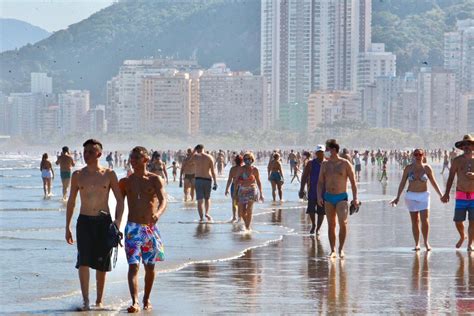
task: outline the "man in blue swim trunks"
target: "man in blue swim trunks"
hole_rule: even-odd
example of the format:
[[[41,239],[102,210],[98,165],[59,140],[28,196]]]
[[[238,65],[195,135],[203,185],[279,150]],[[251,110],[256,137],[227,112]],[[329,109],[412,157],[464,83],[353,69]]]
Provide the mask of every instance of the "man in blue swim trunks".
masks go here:
[[[71,181],[72,170],[75,165],[73,157],[70,155],[68,146],[64,146],[62,149],[61,155],[57,156],[56,165],[60,165],[60,175],[62,183],[63,189],[62,191],[63,195],[63,201],[67,201],[67,192],[70,185]]]
[[[322,162],[317,190],[318,196],[317,202],[320,207],[324,206],[328,223],[328,235],[331,248],[330,258],[336,258],[336,252],[335,248],[336,242],[336,219],[339,223],[339,257],[343,259],[344,255],[343,249],[346,237],[347,227],[347,221],[349,209],[347,189],[347,181],[349,180],[351,184],[353,199],[351,204],[358,205],[357,190],[354,171],[351,163],[347,160],[339,157],[339,145],[335,139],[329,139],[326,143],[325,157],[329,160]],[[325,191],[323,196],[323,187]]]

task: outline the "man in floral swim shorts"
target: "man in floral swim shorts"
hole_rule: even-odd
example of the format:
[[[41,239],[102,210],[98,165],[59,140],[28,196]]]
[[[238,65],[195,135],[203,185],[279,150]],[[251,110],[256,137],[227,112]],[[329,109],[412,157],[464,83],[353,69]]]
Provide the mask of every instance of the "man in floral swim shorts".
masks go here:
[[[155,277],[154,266],[156,262],[164,260],[164,249],[157,223],[160,217],[166,209],[166,203],[163,179],[159,176],[153,173],[147,172],[145,167],[149,159],[148,152],[145,148],[138,146],[132,149],[130,157],[131,166],[135,172],[128,177],[121,179],[119,183],[124,199],[127,195],[129,213],[128,220],[125,230],[125,248],[127,259],[129,266],[128,279],[131,297],[132,297],[132,305],[126,310],[130,313],[135,313],[140,311],[140,306],[138,302],[138,274],[140,262],[142,260],[145,268],[145,288],[143,300],[143,310],[151,310],[150,295]]]

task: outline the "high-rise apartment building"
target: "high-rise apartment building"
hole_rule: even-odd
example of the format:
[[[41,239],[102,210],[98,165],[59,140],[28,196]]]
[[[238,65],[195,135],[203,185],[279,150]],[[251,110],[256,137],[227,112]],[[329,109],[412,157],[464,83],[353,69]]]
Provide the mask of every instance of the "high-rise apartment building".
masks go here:
[[[144,76],[159,75],[170,69],[174,69],[183,72],[194,70],[200,68],[195,60],[152,59],[145,59],[143,60],[125,60],[119,71],[118,75],[107,82],[107,101],[106,105],[107,113],[107,121],[110,123],[110,132],[136,132],[141,128],[136,122],[136,115],[142,112],[141,108],[143,103],[141,99],[142,95],[142,86]]]
[[[366,15],[369,10],[367,6],[363,7],[359,0],[262,0],[261,11],[261,73],[271,85],[270,99],[275,117],[279,117],[279,105],[307,103],[309,94],[316,90],[355,90],[357,86],[357,62],[359,51],[359,33],[362,29],[366,38],[370,32],[370,24],[365,21],[363,27],[359,27],[360,11],[362,6]]]
[[[90,92],[87,90],[68,90],[64,93],[58,94],[59,116],[59,127],[62,135],[70,135],[76,133],[81,133],[89,127],[87,119],[87,114],[90,108]]]
[[[359,52],[366,52],[370,49],[371,43],[372,31],[371,33],[372,11],[372,0],[359,0]]]
[[[421,69],[418,75],[418,132],[435,131],[459,132],[459,128],[458,119],[460,114],[458,106],[456,104],[456,77],[454,72],[442,69],[434,69],[426,67]]]
[[[358,91],[374,83],[377,77],[385,76],[396,77],[396,55],[390,52],[385,52],[385,45],[382,43],[372,43],[368,51],[360,53],[359,57],[357,78],[358,87]]]
[[[142,77],[141,90],[141,102],[140,119],[144,132],[171,132],[179,134],[187,135],[191,134],[191,80],[188,73],[180,73],[176,70],[169,70],[161,74],[145,75]]]
[[[474,91],[474,19],[470,19],[466,20],[461,20],[457,22],[457,30],[453,32],[447,32],[444,36],[444,68],[452,71],[456,74],[457,90],[462,93]]]
[[[473,133],[474,129],[474,92],[469,93],[465,93],[461,95],[460,100],[460,119],[458,123],[460,127],[460,132],[464,134]]]
[[[34,73],[34,72],[30,74],[31,78],[31,83],[30,81],[31,87],[31,93],[36,93],[51,94],[52,92],[52,78],[48,77],[46,73]]]
[[[307,131],[310,133],[314,132],[318,127],[325,126],[338,122],[347,121],[360,121],[362,116],[361,109],[361,97],[360,93],[352,91],[345,91],[341,90],[337,91],[322,90],[320,91],[315,91],[309,96],[308,101]]]
[[[265,114],[266,106],[266,79],[262,76],[256,76],[248,72],[232,72],[223,64],[216,64],[210,69],[202,74],[199,81],[200,89],[200,105],[199,124],[201,132],[205,133],[245,131],[259,129],[265,129],[267,125]]]

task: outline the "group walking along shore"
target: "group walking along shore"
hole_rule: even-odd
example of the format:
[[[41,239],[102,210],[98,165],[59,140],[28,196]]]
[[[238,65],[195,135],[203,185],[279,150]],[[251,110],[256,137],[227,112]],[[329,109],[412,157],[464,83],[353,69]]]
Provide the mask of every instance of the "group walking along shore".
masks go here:
[[[129,213],[125,231],[125,250],[129,266],[128,279],[132,302],[127,312],[136,312],[141,309],[138,296],[138,277],[139,266],[142,261],[145,268],[145,290],[142,302],[144,311],[152,308],[150,296],[154,280],[155,263],[164,260],[164,247],[157,224],[167,205],[165,188],[168,182],[166,163],[172,160],[173,175],[180,169],[178,180],[183,189],[184,201],[197,201],[198,221],[212,223],[211,191],[217,189],[216,173],[222,175],[227,164],[231,164],[225,191],[231,198],[231,222],[242,223],[241,229],[247,234],[252,234],[252,209],[255,202],[264,201],[261,173],[254,165],[256,161],[263,163],[267,160],[267,178],[271,185],[273,204],[284,203],[283,194],[285,180],[283,175],[281,157],[287,157],[292,176],[302,173],[298,197],[307,201],[307,213],[312,221],[309,233],[319,236],[322,223],[327,217],[329,245],[329,258],[345,258],[344,245],[347,238],[348,216],[362,207],[358,197],[358,184],[362,163],[376,165],[381,171],[379,181],[387,181],[386,165],[392,161],[398,163],[403,172],[397,195],[390,203],[396,207],[408,182],[405,203],[409,211],[415,244],[414,251],[420,251],[420,227],[426,251],[432,250],[429,240],[430,195],[428,189],[429,181],[443,203],[449,202],[451,189],[456,179],[455,207],[453,219],[459,238],[455,246],[460,249],[467,238],[467,252],[473,252],[474,223],[474,173],[472,169],[474,141],[473,136],[467,135],[454,144],[463,153],[459,155],[449,155],[449,166],[445,166],[447,152],[443,155],[441,150],[427,151],[420,148],[412,151],[365,151],[341,149],[336,140],[330,139],[323,145],[316,145],[313,160],[308,152],[260,151],[229,151],[205,152],[203,144],[182,152],[156,152],[139,146],[132,149],[123,161],[117,152],[115,162],[107,168],[98,165],[103,149],[101,142],[92,139],[85,142],[82,159],[87,166],[72,173],[66,220],[66,241],[73,245],[71,226],[76,197],[80,194],[81,206],[76,228],[76,242],[78,250],[77,265],[83,298],[82,310],[90,310],[89,293],[89,268],[96,269],[97,290],[96,307],[101,307],[103,303],[103,291],[107,272],[112,270],[111,250],[106,247],[110,225],[120,226],[124,209],[124,199],[127,198]],[[68,178],[76,160],[68,153],[69,149],[65,146],[55,164],[60,164],[64,198],[69,186]],[[436,181],[433,169],[428,163],[429,159],[434,161],[443,159],[443,169],[450,168],[444,195]],[[45,183],[45,197],[49,196],[51,191],[47,179],[53,176],[52,165],[44,156],[41,165],[42,176]],[[108,203],[110,190],[114,195],[117,203],[113,222]],[[127,170],[127,176],[119,181],[113,169],[121,166]],[[470,223],[466,233],[464,223],[467,218]]]

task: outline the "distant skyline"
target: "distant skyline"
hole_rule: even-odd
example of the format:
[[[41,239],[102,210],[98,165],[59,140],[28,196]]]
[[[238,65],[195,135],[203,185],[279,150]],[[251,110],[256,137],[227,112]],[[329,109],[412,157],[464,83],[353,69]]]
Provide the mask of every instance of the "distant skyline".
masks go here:
[[[21,20],[42,28],[50,32],[66,29],[70,25],[79,22],[87,18],[94,13],[110,5],[117,1],[109,0],[0,0],[0,18],[9,18]]]

